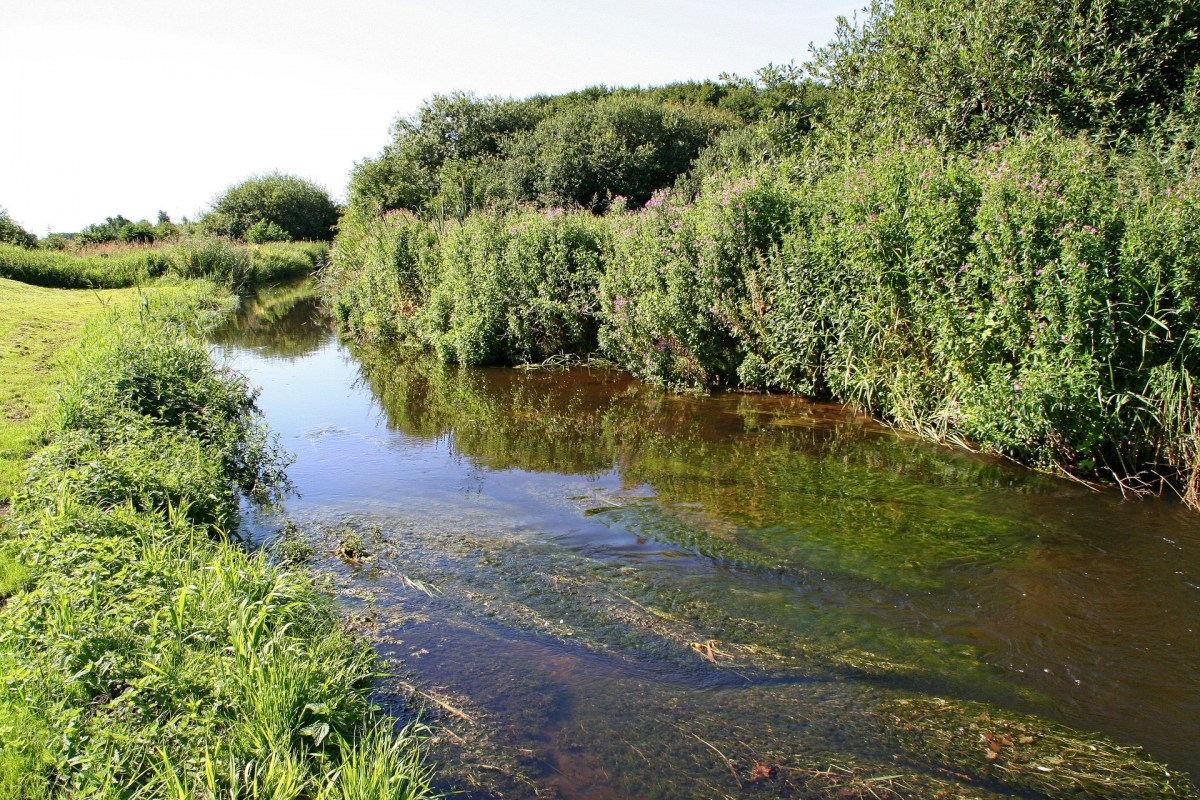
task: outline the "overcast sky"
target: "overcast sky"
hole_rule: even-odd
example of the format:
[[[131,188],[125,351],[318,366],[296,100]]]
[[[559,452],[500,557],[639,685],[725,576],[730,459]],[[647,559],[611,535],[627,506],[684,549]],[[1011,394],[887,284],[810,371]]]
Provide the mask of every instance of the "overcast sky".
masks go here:
[[[629,86],[718,77],[722,71],[748,75],[768,63],[805,62],[811,43],[827,43],[839,14],[850,16],[863,0],[742,0],[620,0],[612,3],[571,0],[416,2],[393,0],[0,0],[0,205],[31,232],[72,231],[112,215],[152,219],[161,208],[176,220],[199,213],[226,187],[256,173],[278,170],[314,180],[342,200],[351,166],[384,146],[392,120],[415,112],[425,97],[457,89],[513,97],[562,92],[597,84]]]

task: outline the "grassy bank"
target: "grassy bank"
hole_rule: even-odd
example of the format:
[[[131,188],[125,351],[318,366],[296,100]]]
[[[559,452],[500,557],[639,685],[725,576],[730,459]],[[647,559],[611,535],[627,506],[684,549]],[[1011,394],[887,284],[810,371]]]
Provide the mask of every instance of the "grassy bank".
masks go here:
[[[1134,492],[1173,486],[1193,504],[1200,500],[1200,446],[1194,376],[1200,375],[1200,269],[1195,238],[1200,226],[1200,185],[1189,159],[1150,143],[1119,153],[1085,138],[1047,132],[1006,141],[975,154],[948,155],[932,146],[899,148],[843,159],[792,160],[708,179],[697,196],[660,192],[642,209],[598,217],[579,211],[478,212],[460,225],[444,226],[403,213],[345,219],[324,281],[331,307],[344,330],[359,338],[404,340],[465,364],[511,363],[595,351],[642,378],[675,388],[739,387],[792,392],[839,400],[912,431],[1007,455],[1038,468],[1118,483]]]
[[[49,445],[34,457],[26,481],[12,503],[0,582],[0,794],[12,798],[88,797],[155,797],[402,798],[428,795],[411,732],[396,734],[366,699],[375,664],[369,649],[343,632],[334,607],[306,573],[246,551],[232,539],[240,494],[267,500],[283,488],[285,459],[269,440],[244,381],[213,364],[198,334],[231,307],[232,296],[210,283],[195,282],[152,290],[138,306],[110,310],[88,323],[49,422]]]
[[[62,288],[118,288],[144,284],[164,275],[186,278],[207,278],[239,290],[257,283],[283,280],[311,274],[323,260],[327,249],[325,244],[309,242],[280,242],[257,245],[246,245],[215,237],[194,237],[163,245],[106,245],[71,251],[38,250],[0,244],[0,276],[39,286]]]
[[[0,504],[6,504],[17,484],[26,459],[42,444],[46,424],[45,411],[53,404],[54,388],[63,378],[62,354],[77,343],[81,328],[87,320],[111,307],[129,303],[137,296],[134,290],[99,291],[66,291],[42,288],[0,278],[0,420]]]

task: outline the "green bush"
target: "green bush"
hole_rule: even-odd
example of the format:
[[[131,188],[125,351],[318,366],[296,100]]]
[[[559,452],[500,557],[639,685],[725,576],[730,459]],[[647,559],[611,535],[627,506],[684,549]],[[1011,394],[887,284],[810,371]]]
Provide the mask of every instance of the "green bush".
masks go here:
[[[323,188],[300,178],[275,172],[250,178],[229,188],[214,201],[211,210],[200,219],[200,226],[209,233],[240,240],[259,224],[272,225],[294,240],[327,241],[333,239],[333,228],[337,225],[339,210]]]
[[[504,153],[512,198],[552,206],[577,206],[604,210],[614,196],[623,196],[639,206],[647,201],[655,190],[670,186],[678,176],[686,171],[702,149],[719,134],[740,124],[735,116],[703,105],[673,106],[636,96],[613,96],[588,104],[576,104],[548,117],[531,130],[514,136],[505,143]]]
[[[773,257],[786,230],[793,207],[792,188],[767,169],[735,179],[712,179],[694,204],[663,194],[656,195],[642,212],[611,218],[618,227],[613,255],[601,283],[601,345],[604,353],[643,378],[675,386],[702,386],[737,383],[739,371],[758,372],[754,358],[743,370],[743,363],[760,338],[764,299],[760,270]],[[742,381],[754,386],[758,380]]]
[[[606,223],[585,212],[549,210],[510,214],[474,214],[462,225],[451,228],[439,243],[439,274],[419,317],[420,335],[445,360],[466,364],[522,363],[541,361],[552,355],[585,353],[595,348],[597,299],[595,289],[605,261],[608,240]]]
[[[555,354],[588,352],[596,347],[596,288],[608,245],[608,223],[585,212],[527,210],[515,213],[479,213],[442,231],[406,212],[391,212],[381,219],[352,213],[345,219],[324,280],[335,319],[351,333],[362,338],[406,341],[436,350],[443,360],[469,364],[537,362]]]
[[[329,268],[323,273],[322,282],[334,318],[341,327],[360,338],[388,341],[420,341],[415,318],[416,312],[426,304],[432,281],[436,279],[437,234],[432,226],[422,222],[410,212],[397,210],[378,216],[351,209],[340,224],[338,237],[330,256]]]
[[[156,235],[156,230],[146,219],[141,221],[127,224],[121,227],[117,234],[117,240],[126,243],[132,243],[149,244],[155,241]]]
[[[257,222],[248,229],[245,234],[245,242],[253,244],[259,244],[269,242],[276,242],[291,241],[292,237],[284,230],[271,220],[263,219]]]
[[[827,91],[792,69],[771,67],[761,71],[753,81],[735,78],[640,89],[594,87],[559,96],[536,96],[523,100],[478,97],[464,92],[433,96],[414,116],[396,121],[391,141],[379,155],[356,164],[350,181],[349,204],[358,214],[376,214],[404,208],[434,219],[462,219],[472,210],[490,207],[512,208],[526,202],[545,207],[575,205],[603,210],[617,195],[639,204],[683,174],[702,149],[720,134],[757,119],[781,140],[793,141],[808,131],[814,117],[827,101]]]

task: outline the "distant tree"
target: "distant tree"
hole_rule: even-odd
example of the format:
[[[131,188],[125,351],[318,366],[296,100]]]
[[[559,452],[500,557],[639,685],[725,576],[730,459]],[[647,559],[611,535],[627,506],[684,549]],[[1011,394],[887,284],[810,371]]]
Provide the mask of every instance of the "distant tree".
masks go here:
[[[613,196],[622,195],[638,205],[645,203],[656,189],[670,186],[678,176],[687,170],[702,148],[722,132],[741,125],[734,115],[706,105],[666,105],[647,97],[614,95],[590,104],[576,104],[546,118],[533,130],[514,136],[504,150],[514,199],[532,201],[547,205],[575,205],[602,210]]]
[[[117,234],[117,238],[120,242],[147,244],[154,242],[156,238],[155,229],[147,220],[139,220],[141,221],[127,224],[121,227]]]
[[[519,101],[492,97],[480,98],[471,93],[455,92],[447,95],[437,95],[426,101],[416,115],[398,119],[392,126],[392,140],[378,157],[360,162],[353,171],[350,184],[350,204],[360,209],[377,211],[402,208],[417,211],[437,195],[441,189],[440,171],[449,160],[457,164],[476,163],[499,156],[505,140],[514,133],[532,128],[545,114],[546,98]]]
[[[253,227],[262,222],[273,224],[290,238],[298,240],[330,240],[339,215],[338,207],[323,188],[297,177],[274,172],[259,176],[254,176],[229,188],[213,202],[212,209],[201,218],[200,226],[207,231],[242,240]]]
[[[108,217],[102,222],[88,225],[76,235],[75,240],[81,245],[100,244],[118,240],[121,230],[127,226],[133,224],[132,221],[118,214],[114,217]]]
[[[157,220],[153,230],[156,240],[171,239],[179,235],[179,226],[172,222],[167,212],[160,210],[157,216]]]
[[[736,80],[687,82],[649,88],[615,88],[596,86],[557,96],[539,95],[518,101],[459,92],[431,97],[414,116],[398,119],[392,128],[392,140],[378,156],[358,162],[351,176],[349,204],[354,210],[369,213],[405,209],[438,217],[459,217],[482,205],[510,205],[515,203],[574,204],[601,209],[609,196],[621,194],[643,203],[653,190],[668,186],[718,134],[764,116],[767,91],[762,82]]]
[[[33,248],[37,243],[37,236],[26,230],[12,219],[8,211],[0,206],[0,242],[16,245],[25,248]]]

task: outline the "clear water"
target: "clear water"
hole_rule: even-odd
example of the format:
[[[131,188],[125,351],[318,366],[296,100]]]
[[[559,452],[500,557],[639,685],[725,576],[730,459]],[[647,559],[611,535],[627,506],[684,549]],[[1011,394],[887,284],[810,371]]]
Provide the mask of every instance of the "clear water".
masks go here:
[[[730,394],[696,397],[666,394],[609,370],[448,369],[411,354],[346,347],[331,333],[310,290],[298,287],[252,302],[237,323],[216,337],[215,349],[257,386],[268,423],[297,458],[289,473],[297,489],[283,511],[299,523],[360,625],[384,654],[403,659],[395,692],[419,691],[444,722],[438,754],[458,788],[496,797],[713,797],[765,791],[789,795],[875,786],[880,796],[930,796],[947,786],[981,798],[989,792],[897,756],[873,709],[899,696],[986,701],[1139,746],[1174,769],[1200,773],[1200,516],[1171,500],[1127,501],[989,458],[917,441],[835,407],[784,396]],[[260,540],[280,529],[279,515],[246,520]],[[837,782],[840,769],[872,784]]]

